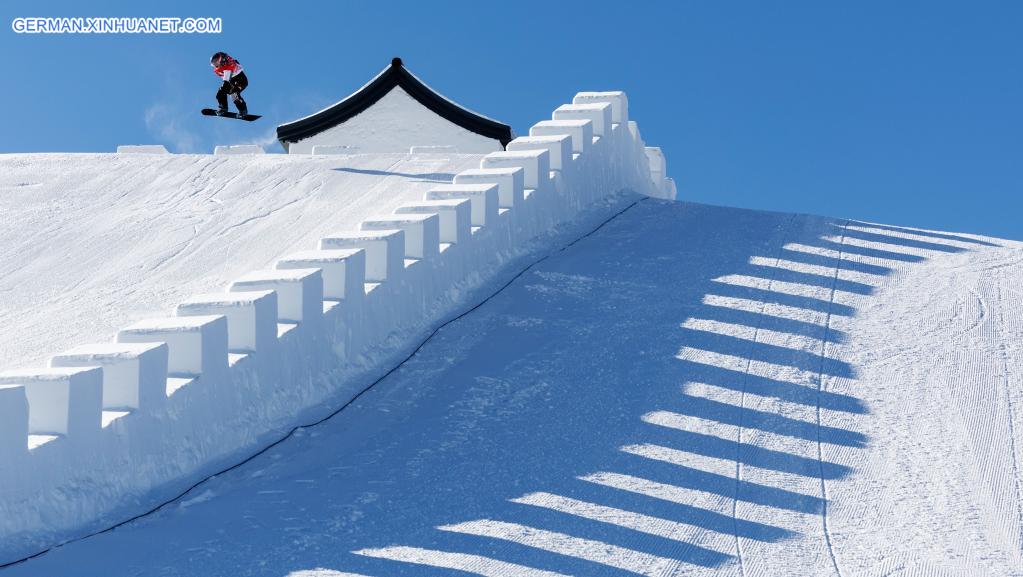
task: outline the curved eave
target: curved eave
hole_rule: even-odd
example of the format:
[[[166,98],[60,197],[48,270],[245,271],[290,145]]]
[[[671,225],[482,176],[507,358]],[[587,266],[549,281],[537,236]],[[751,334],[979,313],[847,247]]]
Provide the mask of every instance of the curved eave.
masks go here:
[[[460,106],[436,92],[408,71],[399,58],[395,58],[390,65],[362,88],[338,103],[307,117],[277,127],[277,138],[287,150],[290,143],[305,139],[338,125],[365,111],[396,87],[400,87],[418,102],[439,116],[476,134],[500,141],[504,147],[513,139],[510,126],[478,114]]]

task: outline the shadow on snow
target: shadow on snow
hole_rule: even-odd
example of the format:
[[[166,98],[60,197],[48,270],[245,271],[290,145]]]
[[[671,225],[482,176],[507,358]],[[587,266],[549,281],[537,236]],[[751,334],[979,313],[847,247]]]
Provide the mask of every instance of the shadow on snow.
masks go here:
[[[755,444],[721,431],[742,430],[803,442],[862,448],[870,443],[866,434],[702,396],[704,388],[771,399],[806,409],[868,416],[869,408],[861,399],[821,388],[824,378],[856,379],[856,367],[815,350],[804,350],[682,325],[690,320],[710,321],[743,330],[767,330],[813,342],[843,343],[850,336],[823,323],[765,312],[763,305],[777,305],[823,318],[855,316],[855,308],[830,299],[732,283],[729,278],[769,280],[870,298],[874,285],[807,271],[804,267],[826,267],[881,278],[894,269],[862,258],[903,263],[922,262],[925,256],[840,242],[836,237],[941,253],[964,250],[937,241],[984,242],[962,237],[857,223],[875,233],[846,227],[843,221],[690,204],[644,201],[581,243],[539,265],[474,313],[445,328],[410,361],[350,410],[208,485],[215,499],[135,524],[137,532],[160,527],[175,538],[203,542],[215,529],[264,556],[259,573],[324,568],[370,576],[496,574],[545,575],[653,573],[680,564],[713,568],[734,561],[735,551],[697,539],[704,532],[771,543],[796,537],[793,530],[732,514],[734,500],[759,508],[818,515],[826,504],[820,496],[737,477],[738,464],[808,479],[837,480],[854,473],[850,466]],[[679,356],[684,349],[746,361],[746,371]],[[751,373],[749,363],[764,363],[785,369],[769,378]],[[727,465],[718,471],[693,466],[691,458]],[[394,174],[405,177],[447,179],[449,174]],[[689,422],[704,422],[723,429],[691,430]],[[118,532],[110,536],[112,552],[124,547]],[[912,234],[937,240],[917,240],[884,233]],[[808,375],[797,382],[779,378],[790,373]],[[728,305],[753,302],[760,310]]]

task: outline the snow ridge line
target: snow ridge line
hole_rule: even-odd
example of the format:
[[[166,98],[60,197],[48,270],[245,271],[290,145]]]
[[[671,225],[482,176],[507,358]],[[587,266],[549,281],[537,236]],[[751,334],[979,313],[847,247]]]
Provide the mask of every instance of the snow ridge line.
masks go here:
[[[837,283],[841,268],[843,253],[841,248],[845,241],[847,230],[852,221],[846,220],[842,228],[842,234],[839,243],[839,251],[836,262],[828,308],[824,326],[825,329],[821,344],[820,363],[817,382],[818,391],[816,408],[817,440],[817,456],[819,465],[821,496],[821,509],[822,527],[829,556],[837,576],[842,577],[833,546],[827,516],[828,498],[825,478],[821,432],[822,428],[821,401],[825,373],[824,368],[826,358],[827,346],[830,336],[830,324],[832,313],[832,309],[837,291]]]
[[[733,520],[733,532],[735,537],[736,555],[739,562],[740,574],[744,577],[746,576],[745,564],[741,546],[741,540],[739,536],[737,512],[739,487],[741,483],[742,462],[741,458],[743,423],[743,417],[746,411],[745,406],[746,391],[753,358],[753,351],[764,319],[760,318],[755,326],[749,349],[750,350],[745,367],[740,394],[739,413],[736,442],[736,457],[735,488],[733,496],[732,516]],[[785,244],[781,243],[775,254],[775,269],[779,265]],[[786,225],[783,237],[787,237],[797,215],[793,214]],[[766,290],[770,290],[773,285],[776,273],[772,273],[772,277],[768,282]],[[763,314],[767,306],[767,302],[761,302],[759,312]]]
[[[298,431],[315,427],[332,419],[347,409],[418,355],[423,348],[443,329],[474,312],[501,294],[517,280],[528,272],[552,257],[567,250],[596,233],[647,198],[645,197],[632,202],[604,220],[594,228],[559,248],[534,261],[516,273],[493,292],[471,307],[439,324],[405,357],[339,407],[328,414],[311,422],[294,426],[284,435],[241,460],[233,464],[208,475],[197,481],[171,498],[165,500],[148,510],[86,535],[64,541],[37,552],[9,562],[0,562],[0,570],[27,562],[59,548],[110,532],[141,519],[148,517],[177,502],[212,479],[235,470],[243,466],[292,438]]]

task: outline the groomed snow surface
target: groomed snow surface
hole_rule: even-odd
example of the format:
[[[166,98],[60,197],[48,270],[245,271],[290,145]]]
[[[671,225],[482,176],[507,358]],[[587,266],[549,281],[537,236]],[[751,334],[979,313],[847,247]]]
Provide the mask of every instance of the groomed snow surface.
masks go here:
[[[2,575],[264,575],[297,577],[647,575],[950,577],[1023,575],[1021,479],[1023,412],[1023,244],[1015,242],[815,217],[643,200],[593,234],[528,270],[480,308],[442,330],[404,366],[335,418],[306,430],[238,469],[209,481],[154,515],[2,571]],[[185,190],[167,203],[194,203],[225,219],[259,218],[217,209],[214,199]],[[188,251],[212,240],[193,236],[191,222],[182,222],[180,240],[166,251]],[[230,159],[172,158],[194,171],[225,170]],[[140,260],[140,277],[175,274],[154,256]],[[448,168],[394,165],[360,168],[419,174]],[[31,325],[8,311],[3,322],[15,331]],[[312,167],[300,186],[316,186],[320,179]],[[286,206],[289,187],[282,185],[274,201]],[[197,288],[160,282],[188,294]],[[56,222],[41,239],[61,234]],[[236,242],[258,242],[259,230]],[[307,208],[293,218],[312,218]]]
[[[396,154],[314,157],[275,155],[254,156],[61,154],[21,154],[0,156],[0,192],[3,196],[0,224],[0,321],[6,334],[0,337],[0,370],[45,366],[48,356],[78,345],[112,339],[117,330],[136,321],[166,312],[191,295],[222,291],[227,284],[248,272],[270,267],[281,256],[315,247],[320,238],[336,231],[355,230],[366,216],[390,214],[399,205],[421,201],[425,192],[466,169],[479,167],[481,155]]]

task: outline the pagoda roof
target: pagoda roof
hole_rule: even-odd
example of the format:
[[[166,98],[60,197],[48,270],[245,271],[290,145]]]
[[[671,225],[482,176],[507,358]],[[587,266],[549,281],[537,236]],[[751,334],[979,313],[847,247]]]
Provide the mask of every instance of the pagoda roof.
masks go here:
[[[343,123],[368,109],[396,87],[400,87],[415,100],[439,116],[467,130],[498,141],[504,146],[512,140],[512,131],[510,126],[474,112],[457,104],[429,87],[406,68],[400,58],[394,58],[389,66],[357,91],[339,102],[307,117],[280,125],[277,129],[277,137],[286,150],[290,143],[305,139]]]

